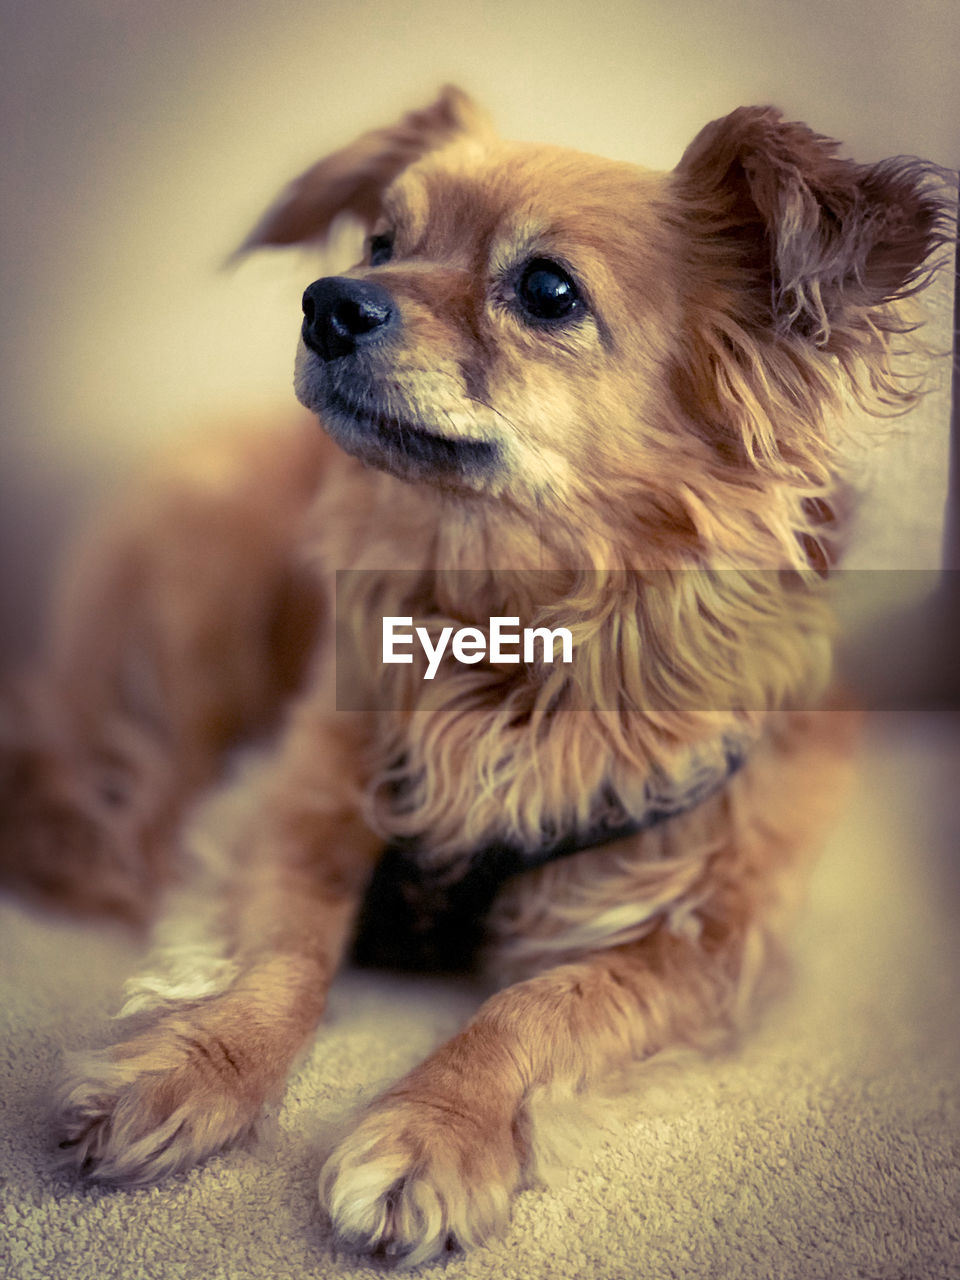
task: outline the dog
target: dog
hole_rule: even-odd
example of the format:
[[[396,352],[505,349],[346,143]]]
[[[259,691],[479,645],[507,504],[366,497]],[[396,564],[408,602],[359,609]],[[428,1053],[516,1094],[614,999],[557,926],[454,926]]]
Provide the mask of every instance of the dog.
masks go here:
[[[669,174],[550,147],[504,142],[465,93],[447,87],[435,102],[323,159],[284,191],[241,248],[320,244],[343,215],[361,221],[368,237],[362,262],[306,288],[294,385],[311,418],[288,429],[208,441],[174,459],[82,546],[63,582],[46,669],[8,696],[0,864],[6,882],[69,907],[145,921],[178,874],[178,834],[188,802],[215,781],[231,743],[273,732],[231,836],[214,831],[228,885],[207,897],[210,935],[195,945],[177,941],[128,990],[129,1034],[73,1066],[60,1095],[63,1159],[95,1182],[141,1185],[188,1167],[247,1135],[318,1028],[331,978],[351,944],[363,959],[453,968],[469,949],[502,983],[467,1026],[367,1108],[323,1165],[319,1191],[340,1240],[414,1265],[503,1231],[514,1194],[536,1174],[535,1094],[577,1092],[674,1046],[708,1047],[743,1026],[779,968],[783,931],[853,747],[849,717],[822,707],[830,681],[831,619],[824,588],[843,542],[843,407],[851,398],[877,413],[909,407],[920,393],[897,362],[917,344],[905,301],[924,286],[950,229],[933,167],[908,158],[861,166],[838,156],[836,144],[768,108],[744,107],[704,127]],[[495,619],[572,637],[568,662],[546,652],[443,655],[430,674],[419,650],[382,661],[386,619],[436,651],[446,626],[484,643]]]

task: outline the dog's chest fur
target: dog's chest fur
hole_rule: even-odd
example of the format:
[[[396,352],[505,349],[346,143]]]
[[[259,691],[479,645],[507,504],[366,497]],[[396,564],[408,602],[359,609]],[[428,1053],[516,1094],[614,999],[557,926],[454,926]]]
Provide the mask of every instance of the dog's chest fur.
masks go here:
[[[682,594],[668,571],[651,575],[588,569],[571,574],[527,560],[518,533],[444,498],[343,460],[335,469],[311,519],[323,532],[321,570],[329,589],[336,626],[337,700],[341,709],[368,710],[378,721],[366,782],[370,815],[386,840],[416,840],[424,864],[450,867],[497,841],[531,851],[569,835],[643,817],[652,793],[682,806],[685,793],[697,794],[702,775],[723,775],[731,743],[738,753],[760,733],[763,717],[757,688],[772,679],[801,693],[804,682],[822,677],[823,656],[803,637],[822,633],[822,602],[806,591],[769,593],[774,575],[759,575],[751,589],[758,597],[757,619],[777,633],[774,645],[745,608],[742,580],[729,593],[724,575],[703,574],[695,591],[686,580]],[[433,680],[424,680],[424,664],[386,665],[382,662],[382,618],[409,617],[435,635],[443,625],[488,628],[494,614],[553,627],[577,618],[595,620],[577,633],[572,665],[462,665],[445,658]],[[658,692],[665,676],[684,680],[687,701]],[[712,687],[703,672],[722,667],[726,687]],[[702,594],[711,592],[710,609],[702,608]],[[742,611],[731,626],[730,608]]]

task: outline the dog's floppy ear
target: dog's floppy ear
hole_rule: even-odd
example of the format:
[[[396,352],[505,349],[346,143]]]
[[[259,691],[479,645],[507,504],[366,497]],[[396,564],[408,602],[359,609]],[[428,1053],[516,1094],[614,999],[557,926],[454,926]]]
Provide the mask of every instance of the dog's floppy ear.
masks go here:
[[[463,91],[448,84],[431,105],[407,114],[393,125],[366,132],[349,145],[319,161],[290,184],[267,211],[237,251],[238,255],[261,246],[283,246],[310,240],[322,241],[340,214],[351,214],[368,227],[377,219],[382,192],[405,167],[463,132],[481,132],[488,127],[484,116]]]
[[[778,335],[800,337],[830,350],[833,329],[842,328],[851,310],[859,312],[902,298],[925,284],[930,253],[948,240],[944,199],[938,191],[936,166],[903,157],[873,165],[861,165],[836,157],[837,144],[800,124],[785,122],[773,107],[745,107],[706,126],[688,147],[674,176],[686,226],[700,241],[700,251],[713,259],[717,283],[742,292],[738,319],[752,330],[772,327]]]

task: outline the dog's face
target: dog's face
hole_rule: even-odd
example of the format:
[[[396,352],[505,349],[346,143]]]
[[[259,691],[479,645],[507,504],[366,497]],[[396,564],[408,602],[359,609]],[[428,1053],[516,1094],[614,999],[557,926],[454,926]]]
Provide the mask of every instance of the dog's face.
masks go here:
[[[668,270],[670,233],[656,207],[662,179],[624,166],[567,152],[465,139],[453,142],[402,172],[385,191],[365,262],[342,277],[319,280],[307,289],[297,372],[297,393],[349,452],[407,478],[531,502],[552,496],[565,502],[621,467],[623,451],[642,452],[643,407],[661,382],[679,311],[675,283]]]
[[[824,491],[828,448],[821,427],[841,370],[872,359],[882,378],[890,302],[911,289],[938,235],[938,205],[924,194],[925,174],[907,165],[867,168],[834,158],[834,145],[768,109],[746,108],[705,128],[670,175],[557,149],[503,142],[459,91],[447,90],[436,103],[322,161],[295,183],[250,237],[247,246],[322,238],[340,212],[357,215],[370,231],[365,259],[345,275],[318,280],[306,289],[296,393],[347,451],[398,476],[574,522],[586,512],[591,528],[618,529],[629,543],[655,529],[693,552],[710,540],[710,497],[743,509],[743,531],[758,525],[758,492],[793,486],[796,511]],[[788,537],[801,540],[803,517]]]

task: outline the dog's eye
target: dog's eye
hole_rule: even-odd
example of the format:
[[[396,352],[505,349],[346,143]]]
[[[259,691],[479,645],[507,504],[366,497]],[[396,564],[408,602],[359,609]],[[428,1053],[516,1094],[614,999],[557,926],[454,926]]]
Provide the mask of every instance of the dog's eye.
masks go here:
[[[369,251],[370,265],[375,267],[384,264],[391,259],[393,248],[393,236],[390,232],[371,236],[369,244]]]
[[[516,285],[516,297],[526,315],[539,321],[559,321],[569,317],[580,308],[582,299],[576,285],[570,275],[559,265],[546,259],[536,257],[526,265]]]

